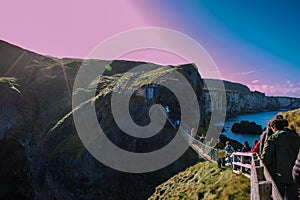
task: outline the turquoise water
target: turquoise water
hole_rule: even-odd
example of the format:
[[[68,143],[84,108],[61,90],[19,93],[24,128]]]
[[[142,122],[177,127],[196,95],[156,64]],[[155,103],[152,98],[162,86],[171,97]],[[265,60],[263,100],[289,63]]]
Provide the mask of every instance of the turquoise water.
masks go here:
[[[242,115],[228,119],[225,121],[224,126],[225,131],[223,134],[230,138],[238,141],[242,143],[245,141],[248,141],[251,147],[253,147],[253,142],[255,139],[259,140],[259,135],[253,134],[249,134],[235,133],[231,132],[231,128],[234,123],[239,122],[243,120],[248,120],[246,121],[254,122],[259,125],[262,125],[262,128],[265,128],[268,121],[274,117],[274,116],[280,112],[283,112],[287,110],[278,110],[280,111],[263,112],[259,113]]]

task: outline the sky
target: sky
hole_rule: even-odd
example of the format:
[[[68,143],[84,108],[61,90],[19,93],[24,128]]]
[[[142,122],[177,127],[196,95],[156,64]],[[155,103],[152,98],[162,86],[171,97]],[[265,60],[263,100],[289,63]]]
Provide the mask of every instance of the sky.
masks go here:
[[[132,29],[148,27],[158,27],[171,29],[185,34],[201,45],[211,57],[217,66],[222,79],[241,83],[246,85],[252,90],[257,90],[265,93],[270,96],[283,96],[300,97],[300,80],[299,76],[300,68],[300,28],[299,24],[300,14],[300,1],[296,0],[282,1],[241,0],[211,1],[191,0],[187,1],[177,0],[89,0],[85,1],[73,0],[28,0],[24,1],[18,0],[0,0],[2,8],[0,14],[0,39],[41,54],[62,57],[86,58],[91,51],[102,42],[115,35]],[[181,64],[187,61],[169,52],[165,52],[146,49],[140,51],[130,52],[121,59],[140,60],[164,64]],[[203,78],[214,78],[208,76]]]

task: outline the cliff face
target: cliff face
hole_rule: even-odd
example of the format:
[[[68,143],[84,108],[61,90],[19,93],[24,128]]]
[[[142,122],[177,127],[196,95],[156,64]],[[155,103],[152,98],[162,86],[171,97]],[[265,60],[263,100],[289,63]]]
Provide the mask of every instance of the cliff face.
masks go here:
[[[95,159],[85,148],[79,139],[73,122],[72,115],[68,117],[54,130],[50,131],[60,119],[72,110],[71,99],[74,81],[82,60],[74,59],[58,59],[37,54],[0,41],[0,91],[0,136],[1,150],[0,157],[2,161],[0,167],[0,198],[51,199],[144,199],[152,194],[156,186],[172,176],[198,161],[198,157],[190,148],[176,161],[170,165],[158,171],[142,174],[136,174],[121,172],[106,166]],[[98,120],[105,130],[105,134],[116,144],[122,148],[134,152],[146,152],[161,148],[172,140],[175,133],[166,123],[164,129],[156,136],[149,139],[134,139],[123,133],[114,122],[109,105],[111,92],[95,101]],[[175,68],[189,80],[199,99],[199,107],[203,109],[203,89],[202,80],[194,66],[188,65]],[[148,114],[150,106],[140,97],[136,96],[131,99],[130,108],[130,113],[137,124],[145,125],[150,122]],[[121,74],[142,63],[138,62],[114,61],[111,65],[113,70],[106,73],[107,80],[117,74]],[[170,91],[166,91],[165,104],[172,105],[174,101],[174,96]],[[97,92],[107,83],[104,78]],[[18,156],[14,156],[14,152],[18,152]]]
[[[221,91],[221,88],[214,87],[210,87],[210,92],[205,85],[204,91],[205,101],[205,113],[209,116],[211,112],[220,112],[226,108],[226,116],[230,117],[242,114],[259,112],[283,109],[294,109],[300,107],[300,98],[280,97],[271,97],[267,96],[263,93],[255,91],[255,92],[250,91],[246,86],[236,83],[231,83],[225,80],[224,83],[226,94],[226,98]],[[211,86],[213,82],[220,82],[220,80],[211,80],[213,79],[206,80],[205,78],[204,82],[210,81],[209,82]]]
[[[59,59],[40,55],[0,41],[0,157],[1,161],[0,168],[0,198],[54,199],[145,199],[153,193],[156,186],[198,161],[198,157],[190,148],[176,161],[163,169],[153,172],[141,174],[124,173],[113,169],[97,161],[84,147],[77,134],[71,114],[54,129],[50,131],[57,123],[61,119],[72,110],[71,102],[74,81],[78,70],[82,63],[80,59]],[[208,94],[203,85],[203,81],[193,65],[170,67],[185,76],[197,95],[200,110],[200,125],[208,121],[210,111],[220,112],[227,103],[227,115],[233,115],[270,109],[299,107],[299,100],[291,98],[266,97],[263,93],[251,92],[242,84],[224,83],[227,90],[226,96],[220,95],[219,88],[215,88]],[[163,129],[154,137],[147,139],[134,139],[120,130],[113,119],[110,107],[111,84],[127,71],[144,63],[140,62],[115,61],[111,63],[112,70],[106,72],[105,76],[99,79],[100,83],[96,85],[98,94],[103,90],[109,92],[94,102],[97,117],[108,138],[118,146],[128,151],[135,152],[149,152],[159,149],[169,143],[175,134],[170,125],[166,123]],[[141,126],[147,125],[150,121],[148,114],[152,104],[145,103],[144,97],[133,96],[130,101],[130,113],[133,120]],[[164,105],[169,105],[174,119],[178,119],[181,111],[173,92],[161,87],[161,97]],[[151,80],[161,78],[152,74]],[[106,62],[97,60],[94,64]],[[162,67],[152,64],[158,69],[164,68]],[[180,94],[182,88],[177,88]],[[189,110],[191,114],[199,115]]]

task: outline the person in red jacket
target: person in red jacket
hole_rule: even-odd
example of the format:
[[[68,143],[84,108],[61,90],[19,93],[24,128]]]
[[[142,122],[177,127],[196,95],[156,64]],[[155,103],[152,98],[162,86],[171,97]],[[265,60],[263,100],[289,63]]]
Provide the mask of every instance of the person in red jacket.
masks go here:
[[[255,153],[256,152],[259,156],[260,154],[260,141],[254,140],[254,146],[251,150],[250,152]]]

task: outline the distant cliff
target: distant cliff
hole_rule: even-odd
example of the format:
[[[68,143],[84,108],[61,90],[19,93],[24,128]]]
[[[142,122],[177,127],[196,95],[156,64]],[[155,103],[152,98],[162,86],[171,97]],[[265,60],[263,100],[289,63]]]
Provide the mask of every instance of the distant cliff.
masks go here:
[[[205,112],[209,116],[211,112],[215,112],[220,113],[226,109],[226,116],[230,117],[242,114],[259,112],[266,111],[285,109],[294,109],[300,107],[300,98],[280,97],[266,96],[265,94],[257,91],[251,91],[247,86],[237,83],[227,81],[223,81],[224,85],[223,91],[219,86],[222,80],[208,79],[204,79]],[[208,91],[207,85],[211,86]],[[223,93],[224,87],[226,92],[227,93]],[[216,85],[216,87],[213,86]]]

